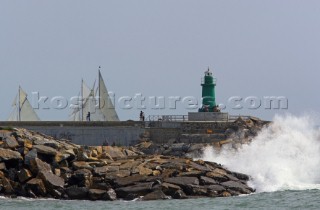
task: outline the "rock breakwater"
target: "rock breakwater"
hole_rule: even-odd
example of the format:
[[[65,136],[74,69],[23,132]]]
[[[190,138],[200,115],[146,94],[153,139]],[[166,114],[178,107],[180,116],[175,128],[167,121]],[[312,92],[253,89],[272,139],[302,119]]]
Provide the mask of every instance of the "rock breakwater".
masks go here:
[[[131,200],[135,199],[146,200],[169,199],[167,198],[180,199],[199,197],[211,197],[232,196],[251,193],[255,191],[245,183],[250,179],[247,175],[231,171],[216,163],[199,160],[195,161],[190,158],[150,154],[146,155],[135,147],[127,148],[122,147],[104,146],[89,147],[77,145],[67,141],[55,139],[49,136],[23,129],[8,129],[0,128],[0,195],[13,197],[20,196],[36,198],[42,197],[46,198],[67,199],[102,200],[115,200],[120,199]]]

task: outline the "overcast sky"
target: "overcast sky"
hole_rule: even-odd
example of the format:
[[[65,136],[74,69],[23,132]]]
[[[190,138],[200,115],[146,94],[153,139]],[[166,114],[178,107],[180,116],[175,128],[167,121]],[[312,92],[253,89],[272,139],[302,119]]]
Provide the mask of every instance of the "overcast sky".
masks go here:
[[[50,1],[40,0],[19,1],[13,0],[0,0],[0,70],[1,74],[0,89],[1,107],[0,120],[6,120],[12,110],[11,105],[20,84],[32,101],[32,92],[38,91],[41,96],[62,96],[68,99],[79,94],[82,77],[90,87],[98,75],[98,66],[101,66],[101,71],[109,90],[116,94],[116,109],[121,120],[138,119],[139,110],[133,105],[132,109],[124,110],[118,102],[119,97],[126,96],[134,97],[138,92],[147,97],[145,115],[162,114],[185,114],[189,111],[181,101],[177,103],[177,109],[169,109],[169,105],[160,110],[152,109],[148,102],[148,96],[173,96],[201,98],[200,80],[209,65],[218,81],[216,89],[217,102],[228,105],[226,110],[232,114],[254,115],[266,119],[271,119],[277,113],[289,112],[295,114],[310,112],[316,115],[319,111],[320,98],[318,94],[320,70],[320,0],[270,0],[266,1],[254,0],[156,0],[114,0],[76,1],[54,0]],[[243,109],[234,110],[227,99],[234,96],[246,97],[255,96],[263,101],[265,96],[284,96],[288,98],[288,110],[267,110],[264,105],[255,110],[248,109],[245,103]],[[38,114],[42,120],[67,120],[70,109],[58,110],[53,106],[48,110],[44,110],[40,108]]]

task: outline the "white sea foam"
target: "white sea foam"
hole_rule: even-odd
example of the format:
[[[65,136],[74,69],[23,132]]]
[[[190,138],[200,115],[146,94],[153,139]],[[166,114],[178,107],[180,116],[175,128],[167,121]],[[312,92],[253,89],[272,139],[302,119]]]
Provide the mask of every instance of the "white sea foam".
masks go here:
[[[248,183],[259,192],[269,192],[283,190],[293,190],[320,189],[320,131],[315,125],[313,120],[309,116],[297,117],[288,114],[287,116],[276,116],[270,126],[262,130],[250,145],[245,145],[237,151],[225,148],[219,153],[215,151],[212,147],[205,148],[204,151],[203,159],[220,163],[224,165],[231,170],[249,174],[253,179]]]

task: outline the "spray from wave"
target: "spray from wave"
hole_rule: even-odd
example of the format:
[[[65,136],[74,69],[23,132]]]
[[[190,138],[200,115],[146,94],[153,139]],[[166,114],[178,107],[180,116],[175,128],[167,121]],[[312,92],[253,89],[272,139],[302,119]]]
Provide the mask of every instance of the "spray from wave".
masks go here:
[[[223,148],[220,152],[216,152],[211,146],[204,149],[203,159],[220,163],[224,165],[231,170],[249,174],[252,178],[249,184],[259,192],[270,192],[282,190],[293,190],[316,189],[320,189],[320,132],[311,118],[306,116],[302,117],[297,117],[290,115],[282,117],[276,116],[271,125],[264,129],[253,139],[252,143],[248,145],[244,145],[237,152],[231,149]]]

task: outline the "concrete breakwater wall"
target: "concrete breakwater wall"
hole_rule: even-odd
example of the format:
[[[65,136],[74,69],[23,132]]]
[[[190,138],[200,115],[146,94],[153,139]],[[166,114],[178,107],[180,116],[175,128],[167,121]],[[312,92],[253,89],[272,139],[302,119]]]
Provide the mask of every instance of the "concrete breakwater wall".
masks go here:
[[[9,122],[0,122],[0,127],[13,127],[24,128],[49,135],[57,139],[67,139],[76,144],[82,145],[95,146],[100,146],[104,144],[112,145],[114,143],[120,146],[127,146],[135,144],[140,138],[140,137],[144,132],[144,127],[141,123],[137,122],[77,122],[57,121],[25,122]]]
[[[231,122],[197,122],[193,121],[177,122],[148,122],[132,121],[110,122],[81,122],[59,121],[22,122],[14,122],[4,121],[0,123],[0,127],[11,127],[24,128],[52,136],[57,139],[67,139],[76,144],[92,146],[111,145],[114,143],[119,146],[128,146],[137,144],[142,139],[151,141],[157,144],[164,144],[175,141],[182,143],[210,143],[226,139],[225,138],[224,132],[234,124]]]

